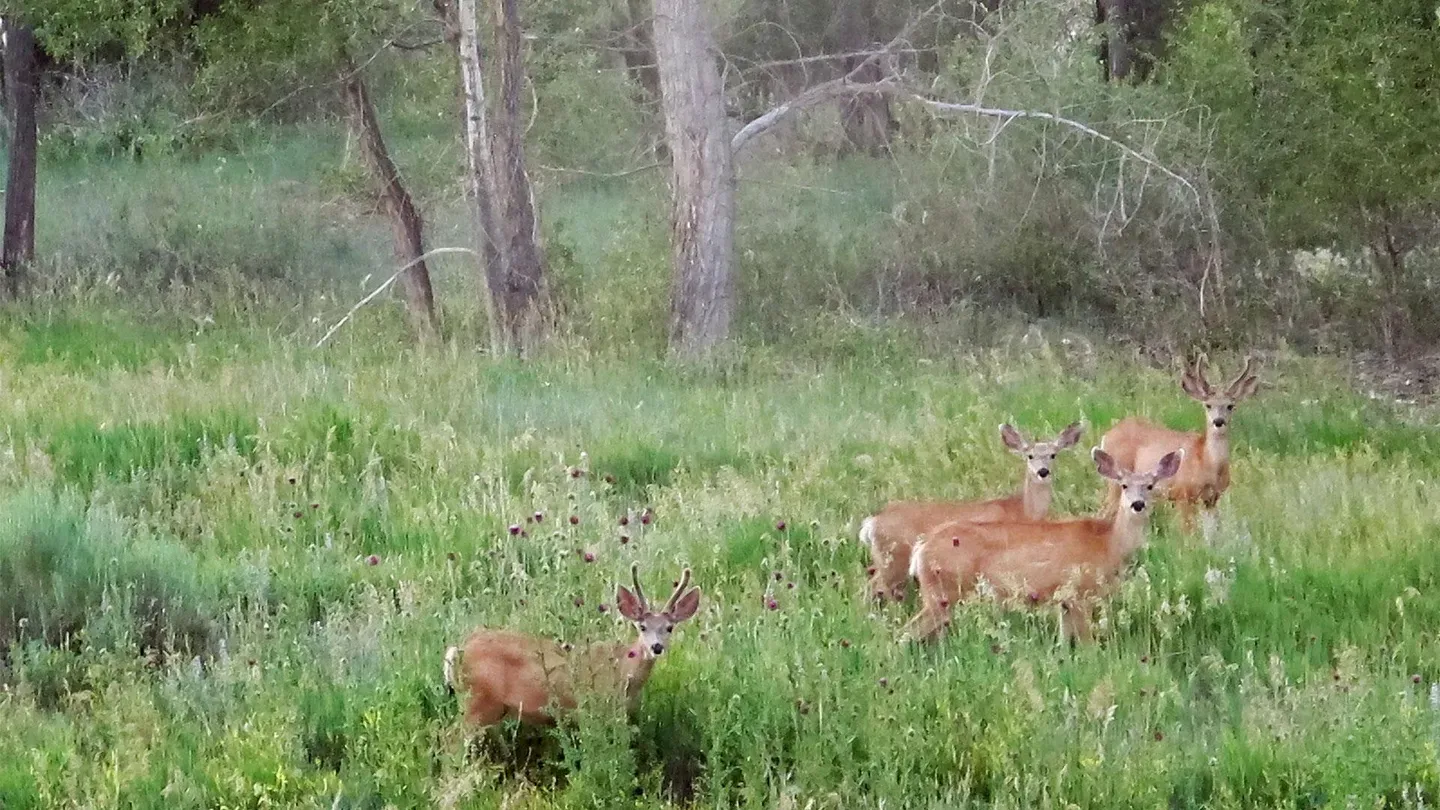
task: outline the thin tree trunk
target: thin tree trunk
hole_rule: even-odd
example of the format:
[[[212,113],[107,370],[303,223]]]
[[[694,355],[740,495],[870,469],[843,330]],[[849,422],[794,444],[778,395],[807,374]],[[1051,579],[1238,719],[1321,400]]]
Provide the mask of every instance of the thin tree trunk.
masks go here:
[[[629,26],[624,37],[626,44],[621,54],[628,73],[639,89],[637,94],[639,103],[647,110],[658,110],[661,98],[660,81],[656,61],[653,27],[645,0],[627,0],[626,6]],[[668,159],[668,152],[662,134],[656,139],[652,151],[656,160],[662,162]]]
[[[9,95],[10,123],[3,245],[0,255],[0,268],[3,272],[3,283],[0,287],[0,298],[18,298],[26,267],[34,258],[35,200],[38,149],[37,128],[38,82],[35,37],[32,28],[7,17],[3,22],[5,43],[3,59]]]
[[[856,150],[873,153],[883,152],[890,144],[895,122],[888,97],[882,93],[850,93],[840,100],[840,115],[842,128],[851,147]],[[863,0],[843,0],[837,11],[840,16],[840,47],[843,52],[856,53],[875,46],[874,28],[875,12],[874,3]],[[853,80],[858,83],[879,81],[884,76],[880,61],[862,56],[850,56],[843,59],[842,76],[854,73]]]
[[[1096,0],[1096,23],[1103,26],[1100,56],[1104,79],[1124,81],[1131,73],[1132,50],[1131,35],[1132,23],[1130,19],[1129,4],[1132,0]]]
[[[525,82],[522,37],[517,0],[495,0],[496,25],[500,56],[500,102],[493,141],[497,197],[495,203],[501,210],[500,222],[501,254],[505,257],[506,279],[503,312],[507,337],[512,348],[521,352],[536,339],[541,325],[541,312],[545,291],[545,263],[539,240],[533,192],[525,163],[524,128],[520,108],[520,98]]]
[[[377,187],[392,225],[395,256],[401,265],[412,264],[400,277],[401,287],[409,314],[422,338],[433,336],[438,327],[430,278],[426,264],[420,257],[424,256],[423,221],[402,181],[383,138],[376,111],[359,70],[351,59],[344,62],[342,77],[351,128],[358,142],[363,160]]]
[[[728,339],[736,300],[736,282],[733,264],[735,180],[725,114],[722,85],[710,26],[701,0],[654,0],[655,38],[668,145],[671,154],[673,275],[669,332],[670,352],[685,357],[703,356]]]

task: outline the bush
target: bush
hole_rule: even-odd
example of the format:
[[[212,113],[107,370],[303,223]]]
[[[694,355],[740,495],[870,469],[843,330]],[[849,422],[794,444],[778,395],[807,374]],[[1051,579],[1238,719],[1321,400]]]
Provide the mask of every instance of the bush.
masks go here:
[[[206,650],[212,637],[212,612],[217,592],[189,551],[176,543],[150,537],[132,536],[119,516],[99,506],[86,510],[78,497],[29,491],[0,500],[0,651],[28,641],[67,647],[92,646],[114,649],[133,645],[158,661],[172,653],[195,654]]]

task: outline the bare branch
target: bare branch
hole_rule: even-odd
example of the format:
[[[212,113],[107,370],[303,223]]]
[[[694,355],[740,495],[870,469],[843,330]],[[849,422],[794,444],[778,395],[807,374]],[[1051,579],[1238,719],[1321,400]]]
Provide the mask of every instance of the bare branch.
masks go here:
[[[376,298],[387,289],[407,270],[433,256],[454,253],[465,253],[473,255],[479,255],[469,248],[453,247],[434,248],[402,266],[393,274],[358,302],[333,326],[317,341],[313,348],[317,349],[321,347],[364,306]]]

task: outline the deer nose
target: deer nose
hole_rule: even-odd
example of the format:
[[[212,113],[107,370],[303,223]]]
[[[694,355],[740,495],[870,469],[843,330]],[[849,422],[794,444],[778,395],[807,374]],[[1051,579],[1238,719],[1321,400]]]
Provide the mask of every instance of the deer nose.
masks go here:
[[[1132,510],[1137,513],[1143,512],[1146,507],[1146,503],[1143,501],[1136,501],[1131,504]]]
[[[1040,478],[1043,479],[1047,478],[1050,474],[1049,468],[1041,468],[1036,471],[1036,475]]]
[[[651,648],[653,653],[656,655],[662,654],[665,648],[663,644],[659,642],[652,644]]]
[[[1217,418],[1213,420],[1213,425],[1217,428],[1221,428],[1225,427],[1226,423],[1226,419],[1222,418]]]

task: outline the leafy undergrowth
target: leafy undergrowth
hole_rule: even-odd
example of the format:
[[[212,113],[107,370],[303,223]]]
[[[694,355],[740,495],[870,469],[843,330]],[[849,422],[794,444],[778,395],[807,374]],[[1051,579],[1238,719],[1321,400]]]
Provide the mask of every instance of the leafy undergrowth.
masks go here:
[[[1072,651],[1057,647],[1055,617],[966,606],[944,643],[921,649],[896,642],[911,606],[878,608],[860,598],[866,562],[854,537],[859,518],[893,496],[977,497],[1010,490],[1020,470],[995,433],[1002,420],[1043,435],[1081,417],[1092,426],[1083,449],[1116,417],[1133,411],[1188,428],[1201,417],[1168,375],[1110,359],[1080,370],[1059,359],[999,355],[935,365],[898,357],[791,366],[760,354],[717,374],[614,361],[487,365],[462,352],[385,357],[344,341],[323,353],[259,344],[195,365],[161,352],[130,363],[32,347],[0,365],[5,446],[0,449],[0,637],[6,642],[0,712],[0,807],[182,807],[612,807],[1228,807],[1421,806],[1440,790],[1432,685],[1440,676],[1435,434],[1349,392],[1326,361],[1273,358],[1265,367],[1266,391],[1236,414],[1234,484],[1212,543],[1181,534],[1163,509],[1131,577],[1101,612],[1102,643]],[[439,682],[441,651],[477,624],[503,625],[578,643],[626,636],[610,606],[633,561],[658,591],[688,563],[704,593],[701,610],[656,668],[633,727],[598,709],[536,740],[508,729],[471,744]],[[1095,508],[1101,488],[1082,451],[1060,457],[1057,507],[1078,513]]]

